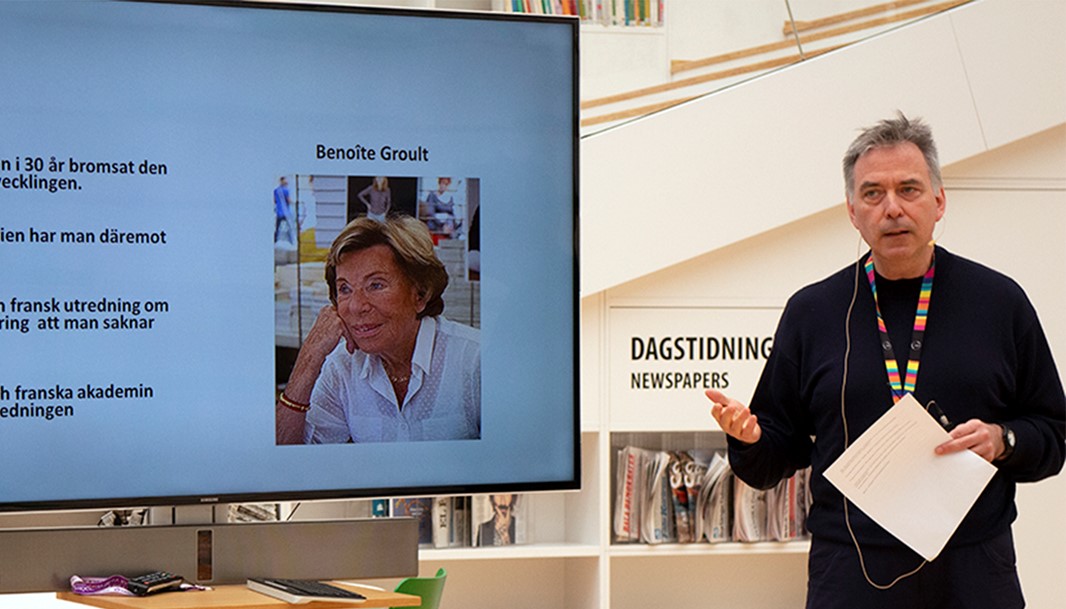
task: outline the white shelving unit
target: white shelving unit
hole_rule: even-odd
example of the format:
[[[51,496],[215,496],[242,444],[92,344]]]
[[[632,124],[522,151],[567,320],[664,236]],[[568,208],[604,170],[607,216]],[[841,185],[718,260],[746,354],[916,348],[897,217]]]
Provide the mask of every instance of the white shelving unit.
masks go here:
[[[705,421],[682,414],[679,418],[649,417],[641,424],[633,425],[629,416],[625,429],[612,429],[611,404],[607,388],[609,315],[605,296],[598,295],[582,301],[582,484],[581,491],[531,494],[532,544],[497,548],[428,549],[420,551],[420,572],[431,573],[441,566],[450,572],[442,609],[513,609],[555,607],[570,609],[629,609],[665,606],[703,608],[743,606],[747,608],[791,606],[802,601],[806,575],[807,541],[710,544],[612,544],[612,481],[615,449],[630,442],[653,448],[724,446],[723,434],[710,428],[709,414]],[[743,590],[727,584],[732,578],[743,578]]]

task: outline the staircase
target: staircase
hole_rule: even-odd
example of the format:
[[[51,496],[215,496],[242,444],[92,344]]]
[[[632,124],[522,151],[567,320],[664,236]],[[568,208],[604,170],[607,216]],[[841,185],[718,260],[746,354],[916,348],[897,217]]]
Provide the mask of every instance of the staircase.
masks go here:
[[[966,4],[972,0],[931,1],[927,0],[898,0],[868,6],[807,21],[785,21],[781,30],[781,38],[751,47],[703,58],[670,60],[669,81],[659,84],[585,100],[580,104],[582,133],[587,134],[691,101],[700,97],[772,71],[823,55],[890,29]]]

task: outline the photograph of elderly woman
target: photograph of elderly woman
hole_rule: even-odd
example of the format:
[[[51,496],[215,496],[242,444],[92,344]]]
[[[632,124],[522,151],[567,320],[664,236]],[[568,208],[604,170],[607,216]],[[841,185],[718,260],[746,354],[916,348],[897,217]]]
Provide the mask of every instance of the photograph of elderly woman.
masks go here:
[[[292,175],[279,179],[288,182],[296,239],[275,240],[276,443],[281,444],[432,441],[479,439],[481,427],[480,292],[480,253],[471,247],[470,228],[479,208],[479,179],[432,176],[428,177]]]

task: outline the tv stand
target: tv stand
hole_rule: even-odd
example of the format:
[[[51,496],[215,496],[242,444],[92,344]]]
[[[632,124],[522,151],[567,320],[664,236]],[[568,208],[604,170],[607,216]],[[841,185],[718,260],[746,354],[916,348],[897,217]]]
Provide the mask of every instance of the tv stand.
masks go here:
[[[0,592],[34,592],[69,590],[69,576],[137,575],[161,569],[184,576],[187,580],[210,586],[233,584],[244,585],[248,577],[280,577],[302,579],[365,579],[412,576],[418,574],[418,522],[411,518],[350,519],[346,520],[156,526],[0,530],[0,574]]]

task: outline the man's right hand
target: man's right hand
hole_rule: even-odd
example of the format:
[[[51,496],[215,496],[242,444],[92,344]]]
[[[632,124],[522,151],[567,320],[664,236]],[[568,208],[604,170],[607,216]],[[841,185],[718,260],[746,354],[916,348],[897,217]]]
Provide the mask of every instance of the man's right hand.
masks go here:
[[[739,402],[730,398],[718,390],[710,389],[705,392],[707,397],[712,403],[711,413],[721,429],[728,435],[744,443],[753,444],[761,438],[761,428],[758,423],[756,415],[752,414],[749,409]]]

